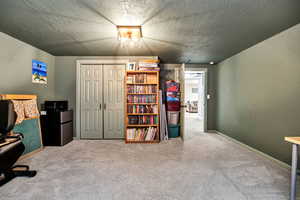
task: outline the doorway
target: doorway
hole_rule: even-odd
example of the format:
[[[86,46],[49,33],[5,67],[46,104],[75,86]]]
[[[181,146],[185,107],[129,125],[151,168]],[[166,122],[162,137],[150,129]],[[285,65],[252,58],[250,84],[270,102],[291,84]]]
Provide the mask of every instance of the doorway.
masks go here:
[[[206,111],[207,113],[206,104],[206,91],[207,69],[201,69],[195,70],[185,69],[183,74],[184,78],[184,82],[182,85],[184,90],[183,93],[183,101],[184,105],[181,111],[182,115],[184,118],[184,129],[181,131],[184,131],[183,136],[184,139],[188,139],[198,135],[202,133],[206,132],[206,124],[207,118]]]

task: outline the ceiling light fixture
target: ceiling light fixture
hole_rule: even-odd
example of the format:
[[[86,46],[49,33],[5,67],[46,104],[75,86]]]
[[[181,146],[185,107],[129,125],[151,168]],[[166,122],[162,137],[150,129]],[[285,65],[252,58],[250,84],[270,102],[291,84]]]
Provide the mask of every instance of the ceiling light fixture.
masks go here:
[[[215,63],[212,61],[208,64],[213,65]]]
[[[121,42],[121,46],[123,47],[128,46],[128,44],[132,47],[141,45],[139,41],[142,39],[142,31],[141,26],[117,26],[118,34],[118,38]]]
[[[119,40],[123,41],[126,40],[130,40],[137,41],[141,39],[142,37],[142,33],[141,26],[117,26],[118,32],[118,36]]]

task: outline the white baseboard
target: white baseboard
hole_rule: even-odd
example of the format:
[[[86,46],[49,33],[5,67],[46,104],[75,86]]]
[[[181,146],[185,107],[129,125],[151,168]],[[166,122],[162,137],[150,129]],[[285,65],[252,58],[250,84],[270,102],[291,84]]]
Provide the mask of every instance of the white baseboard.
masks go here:
[[[217,131],[215,130],[208,130],[205,132],[210,133],[217,133]]]
[[[256,149],[235,139],[220,132],[216,130],[210,130],[209,134],[210,133],[212,133],[212,131],[217,134],[218,134],[227,139],[248,149],[256,153],[257,153],[262,156],[278,164],[282,167],[288,170],[292,169],[291,168],[291,166],[271,156]]]

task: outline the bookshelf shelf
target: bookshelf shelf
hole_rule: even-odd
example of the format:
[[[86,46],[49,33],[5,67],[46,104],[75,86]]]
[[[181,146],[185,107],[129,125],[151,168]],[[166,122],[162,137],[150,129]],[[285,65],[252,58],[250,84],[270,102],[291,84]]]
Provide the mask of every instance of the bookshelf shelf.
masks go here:
[[[129,70],[128,69],[127,74],[133,74],[142,73],[146,73],[151,74],[149,73],[156,74],[159,72],[157,71],[143,71],[137,70],[139,71],[134,70],[136,71]]]
[[[160,125],[157,124],[147,124],[143,125],[137,124],[128,124],[127,127],[156,127]]]
[[[159,71],[126,71],[126,75],[125,79],[126,83],[125,94],[125,143],[159,143],[159,108],[159,75]],[[130,112],[127,111],[130,109]]]
[[[125,83],[128,85],[155,85],[158,83]]]
[[[129,105],[156,105],[159,103],[126,103]]]
[[[128,93],[128,95],[155,95],[158,93]]]
[[[137,140],[127,140],[124,142],[129,143],[150,143],[148,144],[155,143],[159,143],[159,140],[152,140],[148,141],[140,140],[141,141]]]

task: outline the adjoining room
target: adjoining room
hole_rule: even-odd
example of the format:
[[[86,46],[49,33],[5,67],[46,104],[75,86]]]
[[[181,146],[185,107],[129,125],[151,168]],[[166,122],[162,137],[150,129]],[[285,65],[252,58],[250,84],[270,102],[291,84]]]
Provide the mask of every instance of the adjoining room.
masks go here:
[[[205,127],[204,124],[206,124],[206,110],[207,112],[205,97],[206,91],[207,85],[206,87],[207,72],[203,71],[186,71],[185,73],[184,92],[186,108],[186,112],[184,114],[185,121],[185,125],[187,129],[186,132],[193,133],[191,132],[196,131],[194,134],[198,134],[205,131]]]
[[[59,1],[23,0],[19,1],[1,0],[0,5],[0,200],[100,200],[283,200],[295,200],[300,198],[298,156],[300,141],[300,66],[300,1],[262,0],[247,1],[237,0],[175,0],[171,1],[157,0],[89,0]]]

